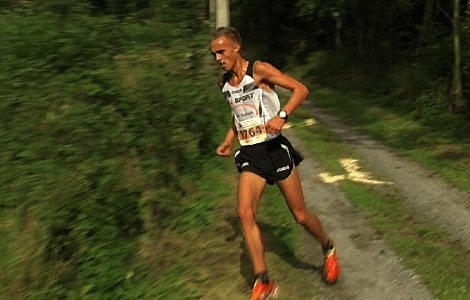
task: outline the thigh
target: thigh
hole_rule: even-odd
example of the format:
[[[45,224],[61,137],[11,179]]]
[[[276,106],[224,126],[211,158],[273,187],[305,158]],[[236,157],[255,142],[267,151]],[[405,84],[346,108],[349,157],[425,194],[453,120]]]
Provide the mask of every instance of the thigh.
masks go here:
[[[300,176],[296,167],[290,176],[284,180],[276,182],[278,185],[285,198],[287,204],[291,210],[291,211],[296,212],[307,210],[305,200],[304,194],[302,188]]]
[[[238,191],[239,209],[252,210],[254,214],[258,207],[259,202],[264,191],[266,184],[266,179],[256,174],[251,172],[245,171],[240,174]]]

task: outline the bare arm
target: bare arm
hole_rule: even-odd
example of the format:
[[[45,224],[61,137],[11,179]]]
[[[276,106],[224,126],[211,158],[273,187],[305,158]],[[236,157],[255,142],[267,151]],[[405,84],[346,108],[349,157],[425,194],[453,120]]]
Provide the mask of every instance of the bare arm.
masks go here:
[[[218,147],[217,152],[218,155],[224,157],[230,157],[233,147],[233,145],[237,137],[237,129],[233,118],[232,121],[232,125],[228,132],[224,142]]]
[[[293,92],[291,97],[288,102],[283,108],[289,116],[299,107],[302,105],[309,95],[309,91],[306,86],[295,79],[283,73],[268,63],[259,62],[256,64],[255,77],[259,85],[265,84],[271,88],[272,88],[276,85],[289,90]],[[286,121],[277,116],[267,125],[269,131],[275,133],[280,132]]]
[[[227,134],[224,142],[218,147],[217,152],[218,155],[224,157],[230,157],[232,149],[233,149],[233,145],[237,137],[237,130],[234,119],[232,119],[231,127],[230,128]],[[221,77],[218,84],[219,88],[222,89],[223,87],[223,78]]]

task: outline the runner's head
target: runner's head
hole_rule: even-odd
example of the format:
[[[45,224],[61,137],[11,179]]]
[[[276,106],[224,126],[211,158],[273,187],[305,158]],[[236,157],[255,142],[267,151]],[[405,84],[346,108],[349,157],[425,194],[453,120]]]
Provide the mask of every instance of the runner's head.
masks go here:
[[[223,36],[225,36],[229,38],[231,42],[235,45],[236,44],[240,45],[241,48],[242,44],[242,40],[241,37],[239,33],[235,28],[231,27],[220,27],[211,34],[211,42]]]
[[[232,70],[236,61],[242,54],[242,48],[241,37],[237,30],[231,27],[219,27],[215,32],[211,34],[211,52],[222,67],[226,71]]]

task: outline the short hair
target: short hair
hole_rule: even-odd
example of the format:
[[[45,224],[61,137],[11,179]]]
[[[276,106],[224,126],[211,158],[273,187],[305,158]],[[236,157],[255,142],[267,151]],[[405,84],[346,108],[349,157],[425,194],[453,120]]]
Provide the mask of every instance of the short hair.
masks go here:
[[[223,36],[227,36],[233,43],[238,44],[242,47],[242,41],[241,37],[239,33],[235,28],[231,27],[218,27],[211,35],[211,42]]]

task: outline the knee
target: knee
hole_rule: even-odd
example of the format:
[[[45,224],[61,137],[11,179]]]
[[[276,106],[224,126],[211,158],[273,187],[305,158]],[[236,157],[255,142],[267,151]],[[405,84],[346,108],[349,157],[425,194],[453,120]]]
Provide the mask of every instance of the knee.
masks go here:
[[[243,207],[239,207],[237,213],[241,223],[243,224],[241,225],[248,224],[255,222],[255,215],[253,210],[248,208]]]

